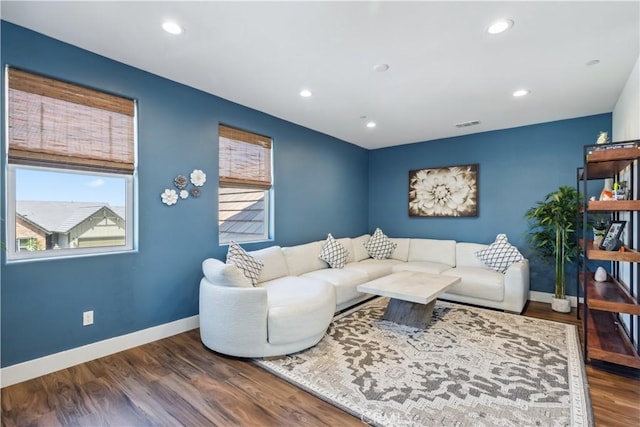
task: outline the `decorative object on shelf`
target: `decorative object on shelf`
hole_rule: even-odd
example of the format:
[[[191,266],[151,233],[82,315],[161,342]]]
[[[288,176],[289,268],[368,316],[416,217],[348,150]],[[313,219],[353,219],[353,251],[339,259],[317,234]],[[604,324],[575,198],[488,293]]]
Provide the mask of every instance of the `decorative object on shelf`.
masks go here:
[[[613,196],[614,200],[626,200],[627,198],[627,181],[622,181],[618,182],[613,183]]]
[[[603,266],[599,266],[594,274],[594,279],[599,282],[603,282],[606,281],[607,277],[607,273]]]
[[[161,195],[162,202],[167,205],[170,206],[177,203],[178,199],[178,195],[176,191],[173,189],[165,189],[163,193]]]
[[[603,201],[610,200],[614,200],[613,193],[613,180],[612,178],[608,178],[604,180],[604,187],[601,192],[599,200]]]
[[[598,136],[596,143],[597,144],[606,144],[610,142],[608,135],[608,132],[604,131],[601,131]]]
[[[190,177],[191,183],[197,187],[199,187],[203,186],[206,181],[206,175],[203,171],[198,169],[195,169],[191,172]]]
[[[190,174],[188,180],[185,175],[179,174],[174,177],[173,184],[179,191],[172,189],[165,189],[161,196],[163,203],[169,206],[177,204],[180,199],[185,200],[191,196],[193,198],[197,198],[201,195],[201,191],[200,187],[202,187],[206,181],[206,175],[201,169],[194,169]],[[194,186],[189,189],[189,181]]]
[[[593,223],[593,232],[594,236],[593,243],[594,247],[598,248],[602,242],[608,228],[608,222],[604,218],[600,217]]]
[[[600,246],[600,249],[609,250],[617,250],[621,247],[620,236],[624,228],[626,221],[620,220],[612,221]]]
[[[553,261],[555,265],[555,286],[554,299],[569,301],[566,297],[566,264],[574,262],[578,253],[578,248],[574,234],[577,229],[577,222],[579,207],[582,203],[582,196],[574,187],[562,186],[554,192],[547,194],[543,201],[539,202],[525,213],[525,218],[530,221],[530,228],[527,236],[538,256],[545,261]],[[552,309],[556,311],[567,309],[565,302],[552,303]]]
[[[415,170],[409,171],[409,216],[424,217],[478,217],[478,164]]]

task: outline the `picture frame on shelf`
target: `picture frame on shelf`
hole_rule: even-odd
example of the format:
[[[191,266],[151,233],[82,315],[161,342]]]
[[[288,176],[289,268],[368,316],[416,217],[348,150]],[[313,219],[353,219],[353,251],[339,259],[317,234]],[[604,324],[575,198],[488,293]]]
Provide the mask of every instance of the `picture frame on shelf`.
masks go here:
[[[619,239],[623,231],[627,221],[621,220],[613,220],[610,224],[608,229],[599,247],[604,250],[617,250],[619,247]]]

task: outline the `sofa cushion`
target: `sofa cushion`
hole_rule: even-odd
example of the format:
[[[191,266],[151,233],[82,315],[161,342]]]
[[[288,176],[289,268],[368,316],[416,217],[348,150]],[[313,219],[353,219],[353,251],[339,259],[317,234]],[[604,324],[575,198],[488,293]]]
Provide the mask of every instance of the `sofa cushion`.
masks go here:
[[[317,241],[309,243],[295,246],[281,248],[288,268],[289,275],[296,276],[312,271],[324,268],[328,268],[328,264],[324,261],[318,258],[318,254],[322,251],[323,241]]]
[[[503,301],[504,297],[504,274],[495,271],[487,268],[465,267],[457,267],[442,272],[443,275],[461,277],[461,282],[448,289],[447,293],[455,294],[495,301]]]
[[[405,262],[408,260],[409,251],[410,247],[410,243],[411,239],[405,238],[389,238],[390,241],[396,244],[396,248],[392,253],[390,258],[399,260]]]
[[[408,261],[430,261],[445,264],[454,267],[456,260],[455,256],[456,244],[454,240],[420,239],[411,239]]]
[[[253,287],[251,280],[244,275],[243,271],[233,264],[226,264],[219,260],[210,258],[203,261],[202,266],[203,274],[209,282],[215,285],[233,287]]]
[[[486,249],[489,246],[484,244],[472,243],[458,242],[456,245],[456,267],[472,267],[487,268],[486,264],[485,264],[476,256],[476,252]]]
[[[258,280],[259,283],[290,275],[288,269],[282,250],[280,246],[272,246],[266,248],[254,251],[248,252],[249,254],[262,261],[263,267]]]
[[[327,311],[332,312],[335,308],[335,290],[330,284],[320,281],[302,277],[286,276],[262,284],[267,289],[268,309],[267,333],[269,343],[276,345],[290,343],[305,339],[309,336],[325,331],[330,320],[327,316]]]
[[[434,274],[439,274],[451,268],[449,265],[445,264],[427,261],[410,261],[412,262],[401,263],[393,266],[392,271],[394,272],[407,271],[411,271]]]
[[[353,261],[348,262],[356,262],[361,261],[370,257],[365,247],[366,244],[371,237],[368,233],[363,235],[352,239],[352,243],[354,252],[354,257]]]
[[[524,259],[518,249],[509,243],[506,234],[498,234],[495,241],[486,248],[476,252],[476,256],[489,267],[496,271],[503,273],[508,269],[511,264],[521,261]]]
[[[336,302],[338,305],[363,295],[363,294],[357,291],[357,285],[368,281],[368,274],[362,270],[347,268],[341,269],[323,269],[305,273],[301,277],[324,281],[335,287],[336,293]]]
[[[391,259],[377,260],[369,258],[359,262],[350,263],[345,266],[345,269],[354,269],[359,270],[367,274],[369,280],[373,280],[391,273],[394,265],[401,264],[401,261]]]
[[[378,260],[390,258],[391,254],[395,249],[397,245],[391,241],[389,239],[382,231],[380,228],[376,228],[374,233],[365,245],[366,250],[371,257]]]
[[[353,262],[355,261],[353,243],[353,239],[349,238],[338,238],[340,239],[336,239],[345,249],[347,252],[347,258],[346,263]]]
[[[345,266],[348,255],[347,251],[341,243],[335,240],[331,234],[329,233],[326,241],[319,255],[319,258],[328,263],[331,268],[335,268],[340,269]]]
[[[236,265],[239,269],[243,271],[244,275],[249,278],[254,286],[258,283],[258,278],[260,275],[263,265],[262,261],[250,255],[235,241],[231,241],[229,245],[226,260],[227,263]]]

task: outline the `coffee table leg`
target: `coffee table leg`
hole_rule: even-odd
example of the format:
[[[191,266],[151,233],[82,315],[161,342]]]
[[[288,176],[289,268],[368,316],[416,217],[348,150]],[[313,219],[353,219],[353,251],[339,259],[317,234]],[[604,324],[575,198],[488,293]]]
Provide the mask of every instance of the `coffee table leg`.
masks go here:
[[[422,304],[391,298],[382,319],[387,320],[397,323],[423,329],[427,328],[431,322],[436,300],[434,300],[427,304]]]

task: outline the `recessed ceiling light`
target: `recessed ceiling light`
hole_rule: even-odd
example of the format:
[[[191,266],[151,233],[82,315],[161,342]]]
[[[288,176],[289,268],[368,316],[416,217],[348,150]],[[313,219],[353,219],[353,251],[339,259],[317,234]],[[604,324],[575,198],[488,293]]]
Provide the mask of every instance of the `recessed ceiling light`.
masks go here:
[[[514,97],[522,97],[527,95],[530,94],[530,91],[526,89],[520,89],[513,92],[513,94]]]
[[[374,121],[370,121],[366,123],[366,127],[369,128],[374,128],[376,127],[376,123]]]
[[[166,21],[162,24],[162,28],[167,32],[173,35],[177,35],[182,34],[184,30],[183,29],[180,25],[173,21]]]
[[[307,89],[304,89],[300,91],[299,95],[302,97],[310,97],[312,96],[312,92],[311,91]]]
[[[514,22],[512,20],[508,19],[505,19],[494,22],[487,30],[487,32],[492,35],[501,33],[509,29],[513,26]]]
[[[388,71],[390,67],[389,66],[388,64],[378,64],[373,67],[373,69],[377,72],[384,72]]]

